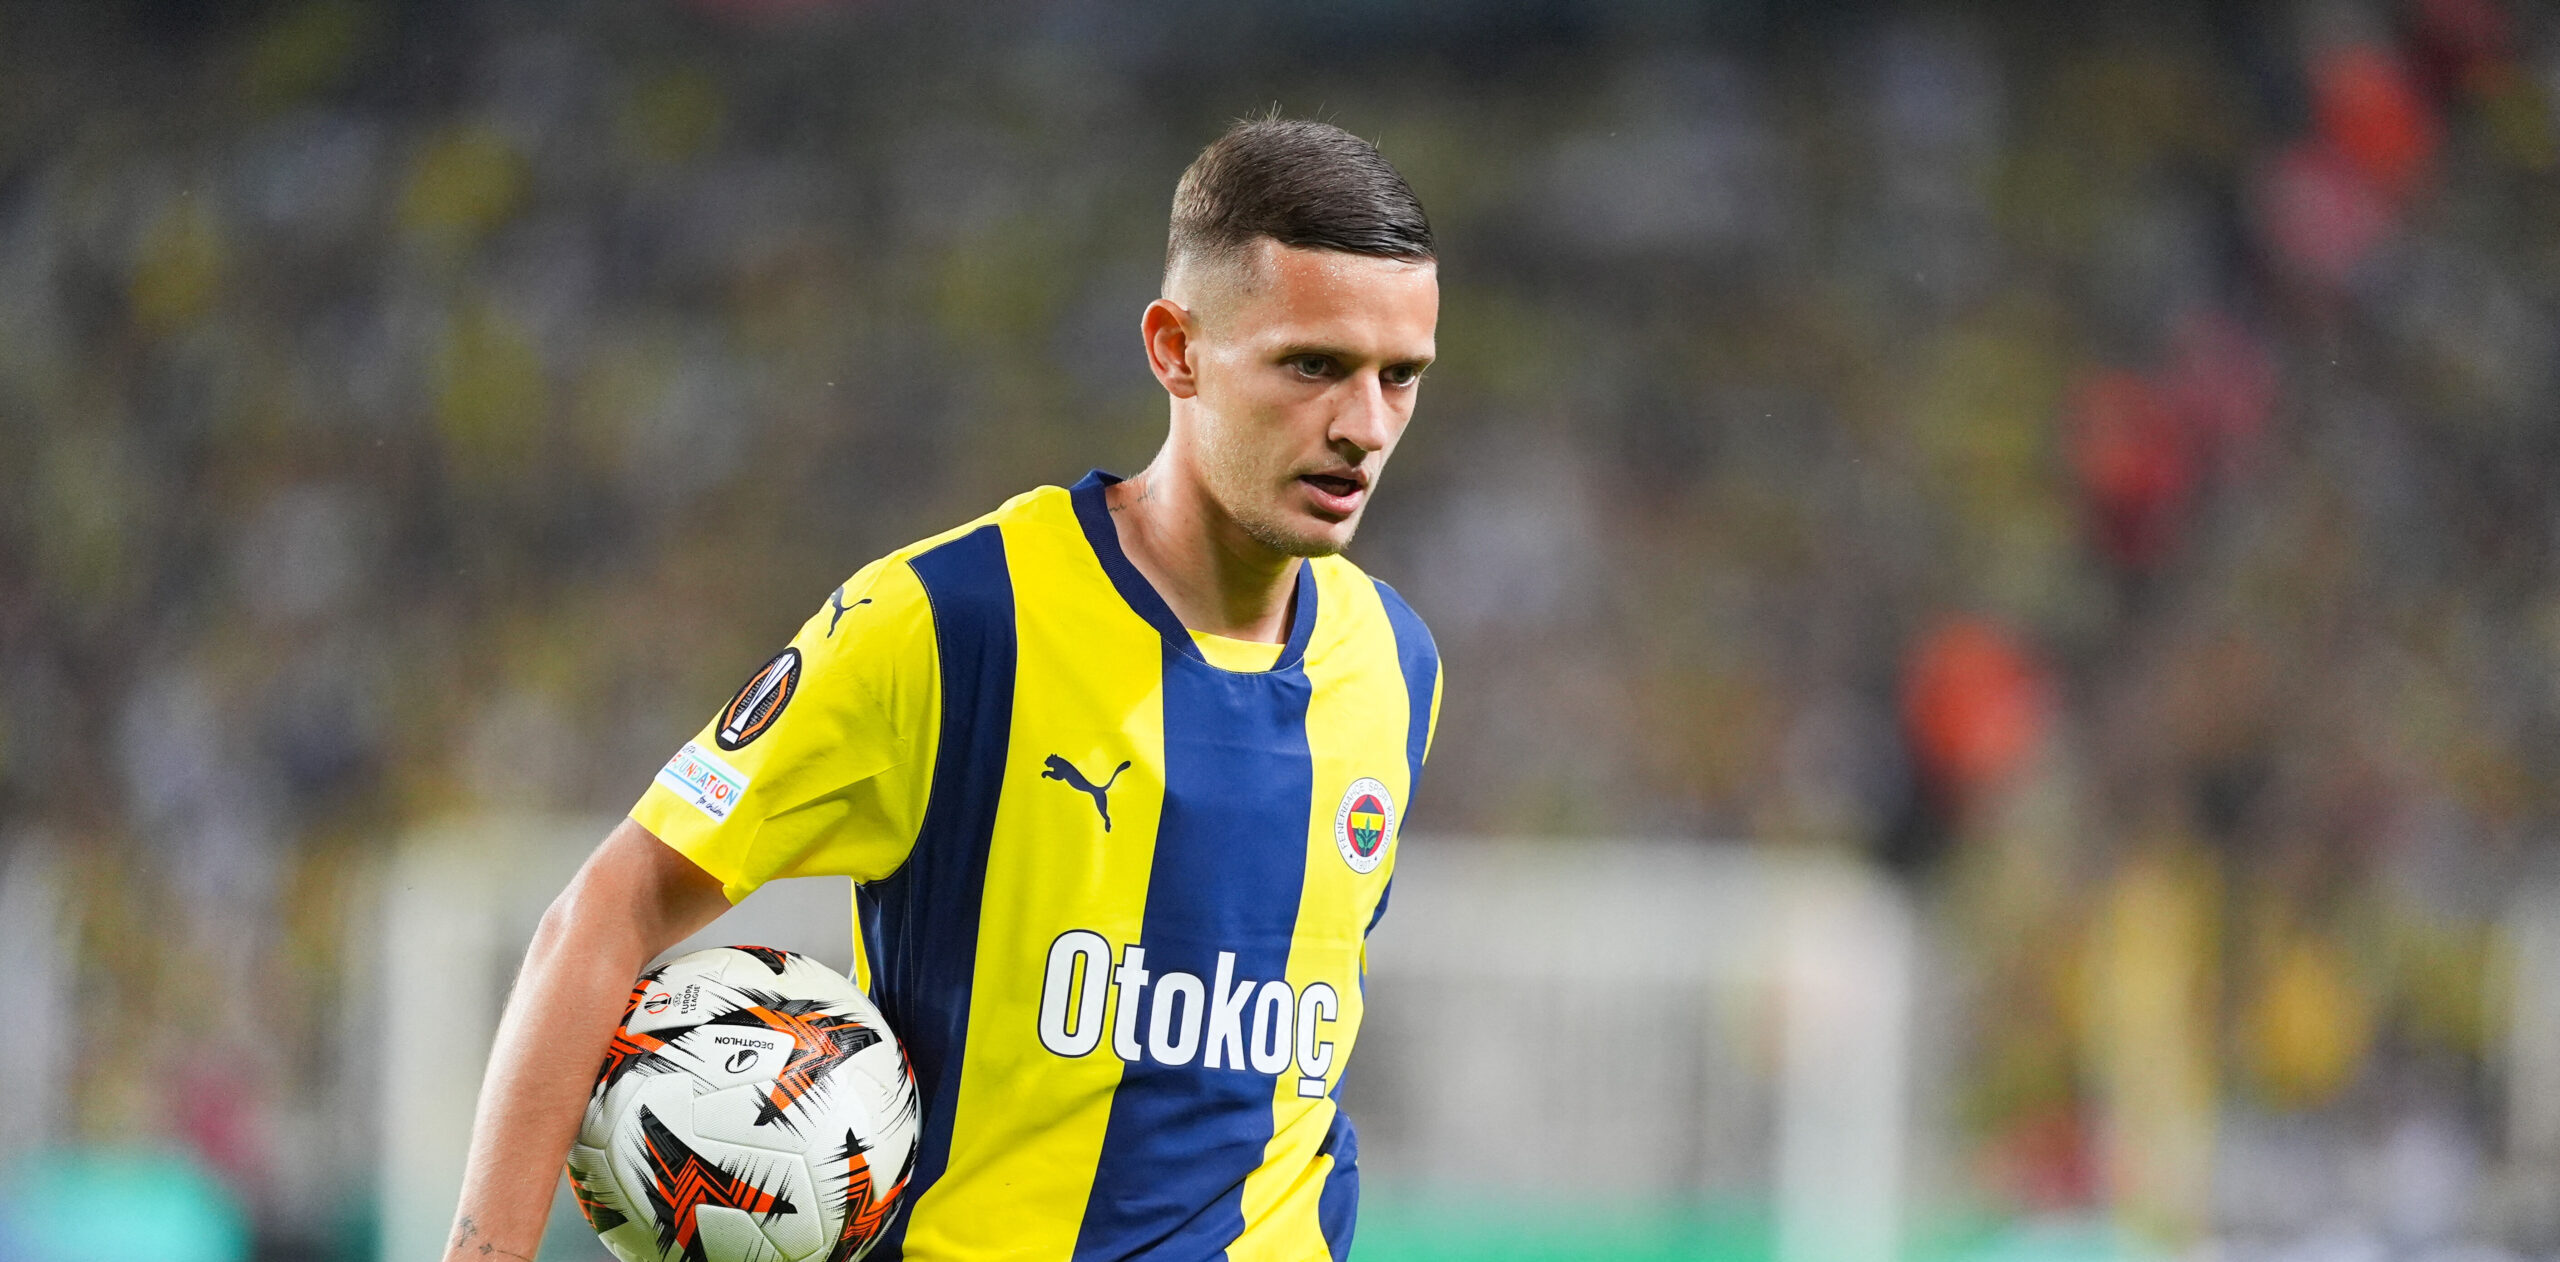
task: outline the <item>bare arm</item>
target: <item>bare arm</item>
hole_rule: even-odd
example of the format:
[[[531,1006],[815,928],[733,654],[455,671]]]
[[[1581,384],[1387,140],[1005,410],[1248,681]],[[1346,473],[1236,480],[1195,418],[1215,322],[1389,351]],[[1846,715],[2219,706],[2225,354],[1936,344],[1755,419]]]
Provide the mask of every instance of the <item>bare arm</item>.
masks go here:
[[[581,1122],[589,1089],[640,969],[653,957],[711,922],[730,906],[717,881],[635,822],[626,818],[603,842],[546,911],[525,958],[497,1032],[479,1102],[458,1213],[445,1255],[447,1262],[494,1262],[534,1258],[568,1149]]]

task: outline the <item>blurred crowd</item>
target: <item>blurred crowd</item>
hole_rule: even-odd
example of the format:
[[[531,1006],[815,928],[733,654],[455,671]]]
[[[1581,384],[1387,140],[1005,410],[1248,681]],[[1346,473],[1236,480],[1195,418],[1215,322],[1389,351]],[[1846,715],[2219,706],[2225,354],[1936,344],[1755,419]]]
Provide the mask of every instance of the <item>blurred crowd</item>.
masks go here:
[[[1450,688],[1416,827],[1430,835],[1683,836],[1860,854],[1908,882],[1965,1025],[1946,1108],[1970,1158],[1927,1186],[2002,1214],[2105,1211],[2167,1249],[2322,1238],[2336,1257],[2381,1257],[2461,1239],[2560,1248],[2560,1134],[2518,1127],[2506,1084],[2519,897],[2560,876],[2560,423],[2560,19],[2510,0],[2352,0],[2134,6],[1358,0],[1228,5],[770,0],[550,4],[130,3],[0,8],[0,864],[39,851],[61,876],[75,1055],[2,1143],[176,1142],[231,1190],[273,1256],[338,1256],[371,1142],[320,1055],[361,977],[342,955],[364,875],[405,828],[458,816],[620,811],[717,702],[856,566],[1032,486],[1145,463],[1164,417],[1136,344],[1175,175],[1225,121],[1278,104],[1373,137],[1418,189],[1444,248],[1441,359],[1354,557],[1404,592],[1438,632]]]

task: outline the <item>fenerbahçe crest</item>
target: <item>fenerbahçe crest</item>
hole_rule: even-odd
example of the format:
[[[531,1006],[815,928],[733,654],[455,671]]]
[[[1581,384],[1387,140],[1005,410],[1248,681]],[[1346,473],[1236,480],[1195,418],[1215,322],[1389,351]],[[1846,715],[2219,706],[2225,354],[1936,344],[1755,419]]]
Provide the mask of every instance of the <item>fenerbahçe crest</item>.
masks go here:
[[[1346,790],[1336,816],[1334,828],[1337,845],[1347,865],[1356,872],[1366,874],[1375,870],[1382,860],[1395,823],[1394,805],[1386,787],[1376,779],[1364,777],[1354,781]]]

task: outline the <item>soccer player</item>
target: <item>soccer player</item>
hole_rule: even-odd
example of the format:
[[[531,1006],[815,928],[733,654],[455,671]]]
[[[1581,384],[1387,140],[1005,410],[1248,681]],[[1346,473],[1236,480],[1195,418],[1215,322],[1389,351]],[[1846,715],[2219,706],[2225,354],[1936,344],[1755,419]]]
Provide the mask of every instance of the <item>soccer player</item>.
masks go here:
[[[643,964],[770,879],[839,874],[855,880],[855,980],[875,995],[910,1055],[922,1101],[921,1140],[899,1215],[872,1256],[923,1259],[1340,1259],[1348,1249],[1357,1194],[1357,1142],[1333,1095],[1360,1028],[1366,935],[1386,906],[1398,835],[1437,719],[1441,672],[1429,632],[1399,597],[1340,557],[1407,422],[1434,346],[1438,293],[1430,227],[1408,186],[1371,145],[1331,125],[1277,119],[1240,124],[1202,152],[1177,186],[1162,294],[1142,314],[1144,352],[1171,401],[1167,441],[1143,472],[1030,490],[978,520],[895,552],[855,573],[672,761],[549,909],[531,945],[491,1055],[449,1258],[531,1257],[597,1065]]]

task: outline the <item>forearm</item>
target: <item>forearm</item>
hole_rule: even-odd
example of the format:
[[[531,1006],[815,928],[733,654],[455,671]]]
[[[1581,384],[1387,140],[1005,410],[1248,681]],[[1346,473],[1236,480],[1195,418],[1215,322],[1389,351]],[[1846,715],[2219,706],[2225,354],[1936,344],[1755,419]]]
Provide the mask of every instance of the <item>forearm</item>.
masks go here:
[[[580,922],[574,912],[546,920],[527,955],[498,1031],[479,1099],[461,1200],[447,1254],[449,1260],[531,1259],[537,1251],[564,1159],[581,1121],[588,1088],[614,1031],[634,978],[652,953],[627,927]],[[588,910],[587,921],[603,919]]]
[[[600,847],[542,919],[500,1022],[477,1107],[460,1203],[445,1255],[447,1262],[493,1262],[534,1257],[568,1149],[579,1127],[588,1094],[639,972],[652,957],[710,922],[728,905],[717,884],[638,825],[626,820]]]

